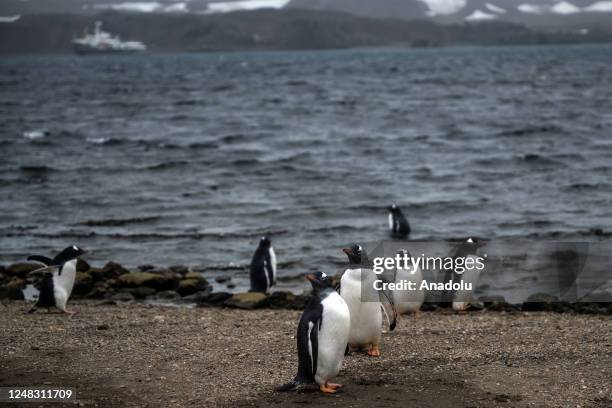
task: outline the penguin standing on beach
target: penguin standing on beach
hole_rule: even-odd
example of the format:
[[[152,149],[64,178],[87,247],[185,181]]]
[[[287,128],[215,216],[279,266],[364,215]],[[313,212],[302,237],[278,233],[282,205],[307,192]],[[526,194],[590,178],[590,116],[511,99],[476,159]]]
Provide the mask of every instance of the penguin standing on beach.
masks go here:
[[[460,272],[456,266],[452,273],[452,281],[457,282],[462,281],[466,284],[471,284],[472,288],[471,290],[466,289],[454,291],[452,295],[452,309],[458,312],[462,313],[468,310],[473,299],[473,292],[477,284],[480,277],[481,269],[476,267],[470,268],[464,267]],[[484,245],[481,241],[475,242],[472,238],[468,238],[466,241],[458,246],[453,255],[453,259],[464,258],[464,266],[468,258],[473,258],[472,265],[476,265],[479,263],[477,253],[478,248]]]
[[[374,287],[374,283],[377,277],[369,267],[366,253],[360,245],[355,244],[342,250],[348,256],[349,266],[343,274],[340,283],[340,294],[347,304],[350,312],[351,321],[348,348],[348,352],[354,349],[367,349],[367,354],[376,357],[380,356],[379,346],[382,330],[382,311],[386,314],[389,321],[389,326],[391,331],[395,329],[397,314],[392,302],[387,298],[388,303],[380,301],[382,296],[388,296],[384,291],[377,291]],[[391,309],[389,314],[387,308]]]
[[[329,382],[339,373],[344,357],[344,353],[347,346],[351,321],[348,307],[345,301],[334,289],[332,285],[332,279],[323,272],[317,272],[312,274],[308,274],[306,278],[310,281],[313,288],[313,295],[306,307],[299,322],[297,334],[298,364],[298,371],[296,377],[290,382],[277,388],[277,391],[286,391],[295,390],[301,385],[317,384],[323,393],[335,393],[342,385]]]
[[[276,283],[276,256],[273,248],[270,239],[265,236],[261,238],[261,239],[252,259],[250,266],[250,292],[256,292],[267,293]]]
[[[394,281],[396,284],[402,282],[413,282],[415,290],[397,290],[393,291],[393,302],[395,305],[398,314],[412,314],[418,318],[420,309],[425,299],[425,291],[419,289],[423,280],[421,269],[417,265],[413,265],[408,269],[398,268],[395,272]],[[406,254],[410,260],[411,256],[409,252],[402,249],[398,252],[402,257]]]
[[[409,235],[411,231],[410,226],[406,218],[400,208],[395,204],[393,204],[387,208],[389,213],[388,215],[389,229],[392,236],[396,238],[403,238]]]
[[[30,309],[29,313],[34,313],[38,307],[49,308],[55,307],[66,314],[74,314],[66,309],[67,302],[71,295],[75,280],[76,274],[77,258],[86,252],[75,245],[66,248],[52,259],[41,255],[33,255],[27,258],[28,261],[33,261],[44,265],[44,267],[31,272],[32,275],[42,275],[43,277],[38,300],[34,306]]]

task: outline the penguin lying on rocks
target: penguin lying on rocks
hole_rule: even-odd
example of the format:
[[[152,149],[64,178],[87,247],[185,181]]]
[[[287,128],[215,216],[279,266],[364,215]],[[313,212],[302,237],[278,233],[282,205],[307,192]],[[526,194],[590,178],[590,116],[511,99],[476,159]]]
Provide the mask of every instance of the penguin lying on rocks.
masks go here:
[[[306,276],[313,286],[313,295],[306,307],[299,322],[297,334],[298,366],[297,376],[290,382],[277,388],[277,391],[287,391],[294,390],[301,386],[316,384],[323,393],[334,393],[343,385],[330,382],[340,371],[348,341],[351,320],[348,306],[342,297],[333,289],[331,277],[322,272],[317,272]]]

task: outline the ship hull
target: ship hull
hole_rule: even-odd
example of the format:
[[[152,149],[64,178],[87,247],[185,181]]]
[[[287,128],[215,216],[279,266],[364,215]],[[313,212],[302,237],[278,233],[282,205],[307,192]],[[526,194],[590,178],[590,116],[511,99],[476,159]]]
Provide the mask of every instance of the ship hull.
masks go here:
[[[147,50],[133,49],[124,49],[102,48],[96,48],[82,45],[74,44],[73,47],[74,52],[79,55],[89,55],[112,54],[136,54],[143,53]]]

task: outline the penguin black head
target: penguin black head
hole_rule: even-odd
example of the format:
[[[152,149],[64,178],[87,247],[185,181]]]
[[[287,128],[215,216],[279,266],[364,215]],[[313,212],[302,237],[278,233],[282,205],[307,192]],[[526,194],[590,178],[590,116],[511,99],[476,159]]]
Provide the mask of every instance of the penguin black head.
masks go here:
[[[476,239],[477,238],[468,238],[465,242],[461,243],[459,247],[463,254],[468,255],[474,255],[476,254],[478,249],[481,247],[485,246],[485,245],[484,241]]]
[[[271,241],[267,236],[263,236],[260,240],[259,244],[259,248],[264,249],[269,249],[271,246]]]
[[[402,213],[400,209],[396,204],[393,204],[388,207],[388,211],[393,214],[400,214]]]
[[[366,256],[361,246],[357,244],[354,244],[349,247],[341,249],[347,255],[350,264],[355,264],[360,265],[365,260]]]
[[[54,258],[54,262],[56,265],[60,265],[68,261],[75,259],[86,252],[86,251],[75,245],[67,247],[63,250]]]
[[[306,275],[306,279],[310,281],[314,291],[318,291],[322,290],[326,288],[332,288],[332,279],[328,275],[323,272],[317,272],[311,273]]]

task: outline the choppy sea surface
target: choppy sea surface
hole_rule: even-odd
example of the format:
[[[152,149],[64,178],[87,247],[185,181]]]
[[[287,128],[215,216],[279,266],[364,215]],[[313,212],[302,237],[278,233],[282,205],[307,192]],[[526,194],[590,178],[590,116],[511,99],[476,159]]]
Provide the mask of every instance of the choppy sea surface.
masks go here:
[[[547,240],[605,240],[612,228],[612,46],[578,46],[412,49],[120,56],[37,56],[0,59],[0,238],[0,264],[21,260],[31,253],[50,254],[74,242],[91,251],[86,259],[94,263],[113,260],[129,266],[183,264],[247,279],[245,269],[261,235],[270,234],[279,259],[279,276],[289,278],[316,269],[335,271],[345,262],[340,248],[351,241],[374,241],[387,238],[387,205],[397,202],[409,218],[415,240],[439,240],[470,236],[495,239]]]

